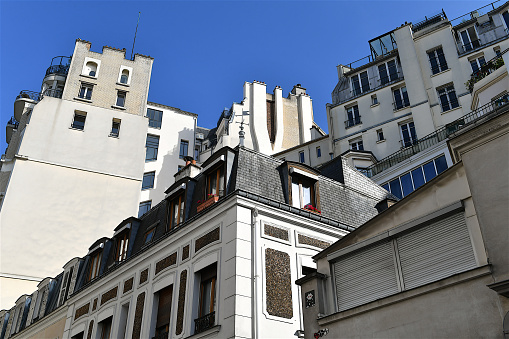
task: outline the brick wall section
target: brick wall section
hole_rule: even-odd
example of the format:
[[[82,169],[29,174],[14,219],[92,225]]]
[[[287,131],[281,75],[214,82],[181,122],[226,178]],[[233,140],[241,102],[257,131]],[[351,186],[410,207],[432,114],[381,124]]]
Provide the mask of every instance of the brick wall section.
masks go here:
[[[63,94],[63,99],[73,101],[78,95],[82,81],[93,84],[92,101],[91,105],[104,108],[112,109],[111,106],[116,104],[117,90],[127,91],[125,104],[126,112],[137,115],[145,115],[145,110],[148,97],[148,91],[153,60],[152,58],[136,54],[133,61],[125,59],[125,51],[105,46],[101,53],[93,52],[89,50],[90,44],[83,41],[77,40],[75,50],[72,59]],[[96,59],[101,61],[96,79],[81,75],[86,57]],[[117,85],[121,65],[122,66],[132,67],[130,86]]]

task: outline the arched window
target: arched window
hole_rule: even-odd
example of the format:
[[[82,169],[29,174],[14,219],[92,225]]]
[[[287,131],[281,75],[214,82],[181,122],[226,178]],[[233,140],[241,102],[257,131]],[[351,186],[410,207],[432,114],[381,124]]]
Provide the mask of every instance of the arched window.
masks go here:
[[[120,83],[125,84],[129,83],[128,82],[129,74],[129,70],[125,69],[123,69],[121,75],[120,79]]]
[[[97,67],[98,67],[97,63],[90,61],[86,63],[85,71],[85,75],[86,74],[90,76],[96,77]]]

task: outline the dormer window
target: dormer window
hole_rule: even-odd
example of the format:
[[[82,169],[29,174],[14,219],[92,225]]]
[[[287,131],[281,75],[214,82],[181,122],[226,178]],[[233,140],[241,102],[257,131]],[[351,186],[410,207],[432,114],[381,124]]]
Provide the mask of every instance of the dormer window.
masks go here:
[[[171,200],[170,204],[169,215],[169,229],[172,229],[176,227],[184,221],[185,209],[184,211],[185,205],[185,201],[184,199],[185,195],[185,191],[184,191],[177,196]]]
[[[121,233],[117,236],[115,261],[119,262],[123,261],[127,258],[127,254],[129,239],[129,228]]]
[[[207,196],[214,195],[216,195],[220,197],[224,195],[224,168],[222,165],[211,171],[207,176],[207,191],[206,189]]]
[[[316,212],[319,213],[319,201],[317,192],[318,190],[318,177],[305,169],[299,169],[291,166],[289,170],[290,174],[290,204],[294,207]]]
[[[90,281],[95,278],[99,275],[100,267],[102,256],[102,249],[100,249],[91,254],[90,257],[90,261],[88,275],[88,279],[86,280]]]

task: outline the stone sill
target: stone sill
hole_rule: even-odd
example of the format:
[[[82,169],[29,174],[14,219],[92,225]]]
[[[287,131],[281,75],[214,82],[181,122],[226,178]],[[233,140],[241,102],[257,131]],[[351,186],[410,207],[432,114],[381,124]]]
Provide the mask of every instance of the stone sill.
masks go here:
[[[380,105],[379,101],[378,103],[370,105],[370,108],[373,108]]]
[[[395,113],[405,110],[406,109],[408,109],[412,107],[409,105],[401,108],[395,109],[393,109],[394,114]]]
[[[378,144],[382,143],[386,141],[386,139],[382,139],[384,140],[377,140],[376,143]]]
[[[85,78],[97,80],[97,76],[91,76],[83,74],[80,74],[81,77],[85,77]]]
[[[432,78],[438,76],[447,72],[451,70],[451,68],[449,68],[445,70],[435,74],[433,74],[429,77]]]
[[[87,98],[74,97],[74,100],[83,101],[83,102],[92,103],[92,100],[86,99]]]
[[[331,314],[318,319],[319,326],[322,326],[346,319],[360,314],[378,309],[399,302],[403,301],[429,293],[471,280],[491,274],[491,265],[485,265],[480,267],[460,273],[454,275],[437,281],[392,295],[343,311]]]
[[[126,108],[121,106],[113,105],[111,107],[116,109],[125,110],[126,110]]]
[[[204,331],[197,334],[192,335],[187,337],[184,338],[186,339],[195,339],[213,336],[214,335],[220,332],[221,328],[221,325],[217,325],[213,327],[212,327],[209,329]]]
[[[118,82],[116,84],[121,86],[130,87],[130,84],[126,84]]]
[[[450,109],[446,111],[441,112],[441,114],[446,114],[453,111],[460,109],[462,109],[462,106],[458,106],[458,107],[451,109]]]

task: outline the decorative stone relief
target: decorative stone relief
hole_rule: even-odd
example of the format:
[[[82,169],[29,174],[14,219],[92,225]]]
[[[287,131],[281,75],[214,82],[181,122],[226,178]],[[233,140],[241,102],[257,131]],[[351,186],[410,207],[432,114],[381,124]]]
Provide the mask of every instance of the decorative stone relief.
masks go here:
[[[182,252],[182,260],[185,260],[189,258],[190,250],[190,245],[187,245],[183,247]]]
[[[110,300],[116,297],[117,295],[118,290],[118,286],[115,286],[115,287],[101,295],[101,306]]]
[[[204,247],[213,242],[219,240],[220,232],[219,227],[218,227],[208,233],[197,239],[196,238],[195,245],[195,252],[197,252]]]
[[[319,239],[310,237],[300,234],[298,234],[298,240],[299,244],[309,245],[315,247],[322,249],[324,249],[330,246],[332,242],[327,242]]]
[[[290,257],[287,253],[268,248],[265,250],[266,282],[266,302],[267,312],[271,315],[289,319],[293,318],[292,286],[291,275]]]
[[[166,268],[176,264],[177,262],[177,251],[169,256],[163,259],[156,263],[155,270],[155,275],[156,275]]]
[[[289,240],[289,233],[287,229],[285,229],[273,226],[268,224],[264,224],[264,234],[272,237],[287,241]]]
[[[76,283],[77,275],[79,267],[79,261],[74,265],[73,269],[73,273],[72,275],[70,284],[68,293],[69,297],[74,292],[74,288]]]
[[[82,306],[77,309],[76,308],[74,320],[75,321],[84,315],[88,314],[90,306],[90,303],[88,303]]]
[[[138,295],[137,299],[135,312],[134,319],[133,330],[132,335],[132,339],[140,339],[141,333],[141,329],[143,314],[145,292],[143,292]]]
[[[29,312],[27,318],[27,323],[26,321],[27,326],[31,324],[32,323],[33,315],[37,298],[39,291],[35,291],[31,296],[32,300],[30,304]]]
[[[87,339],[91,339],[92,337],[92,333],[94,322],[94,320],[91,320],[89,324],[89,326],[87,335]]]
[[[148,268],[144,270],[140,273],[139,285],[140,284],[141,284],[145,283],[148,279]]]
[[[124,284],[123,290],[123,294],[127,293],[127,292],[132,290],[134,282],[134,277],[131,277],[131,278],[125,281]]]
[[[180,279],[180,283],[179,288],[177,318],[176,331],[176,335],[180,335],[182,333],[183,329],[184,312],[185,300],[186,291],[187,277],[187,270],[185,270],[181,272]]]

